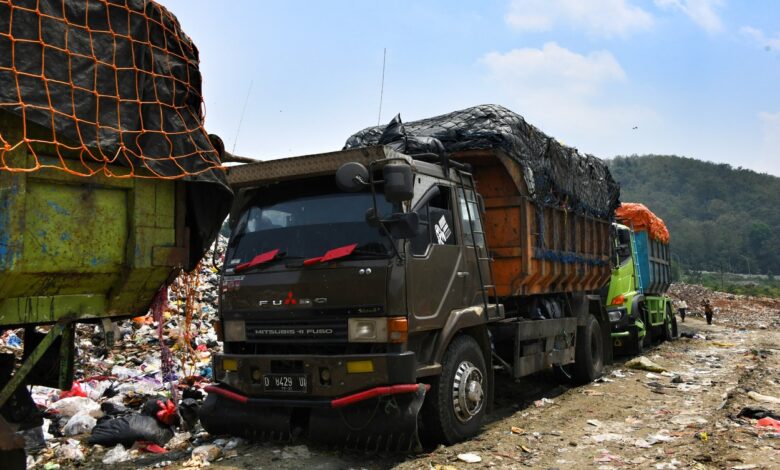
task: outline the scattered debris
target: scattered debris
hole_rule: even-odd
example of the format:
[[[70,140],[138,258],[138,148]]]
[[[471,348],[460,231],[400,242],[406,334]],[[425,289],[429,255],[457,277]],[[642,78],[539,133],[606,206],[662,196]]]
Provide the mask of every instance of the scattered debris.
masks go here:
[[[478,463],[482,461],[482,457],[474,453],[462,453],[457,455],[457,458],[462,461],[468,463]]]
[[[775,397],[766,395],[760,394],[754,391],[749,391],[747,394],[750,398],[756,401],[761,402],[775,404],[780,404],[780,398]]]
[[[660,373],[667,370],[655,363],[648,358],[644,356],[639,356],[628,361],[625,365],[630,368],[634,369],[643,370]]]

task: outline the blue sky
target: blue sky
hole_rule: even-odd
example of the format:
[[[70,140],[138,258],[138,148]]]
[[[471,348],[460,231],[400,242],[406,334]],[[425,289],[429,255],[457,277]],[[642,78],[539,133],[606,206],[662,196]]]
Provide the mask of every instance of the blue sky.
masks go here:
[[[386,123],[398,112],[406,122],[484,103],[503,104],[562,142],[601,157],[647,153],[672,154],[731,164],[780,176],[780,2],[773,0],[627,0],[381,1],[251,1],[161,0],[179,19],[200,50],[208,131],[221,135],[230,151],[235,144],[235,154],[267,159],[339,149],[350,134],[378,122],[383,48],[388,48],[381,122]]]

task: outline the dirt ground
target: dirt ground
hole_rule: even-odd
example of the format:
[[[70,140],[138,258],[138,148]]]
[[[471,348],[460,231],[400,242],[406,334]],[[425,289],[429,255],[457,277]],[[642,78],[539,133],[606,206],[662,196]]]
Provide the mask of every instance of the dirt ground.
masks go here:
[[[659,469],[708,468],[780,468],[780,433],[773,433],[770,428],[757,428],[755,420],[736,417],[743,407],[752,406],[780,412],[780,403],[759,402],[747,395],[751,391],[771,397],[780,397],[780,333],[768,330],[740,330],[721,325],[708,326],[699,318],[690,318],[679,327],[683,334],[696,336],[658,345],[645,352],[645,356],[663,368],[664,373],[628,369],[628,357],[618,357],[599,381],[585,386],[571,388],[558,384],[550,374],[516,381],[501,377],[496,392],[496,405],[481,433],[469,441],[413,455],[370,455],[322,449],[311,443],[299,443],[286,445],[243,444],[209,466],[215,469],[307,468],[318,469],[362,468],[433,469],[470,468],[654,468]],[[158,467],[191,468],[198,462],[188,460],[187,456],[155,456],[133,462],[128,468]],[[463,454],[478,456],[479,462],[467,463],[457,457]]]

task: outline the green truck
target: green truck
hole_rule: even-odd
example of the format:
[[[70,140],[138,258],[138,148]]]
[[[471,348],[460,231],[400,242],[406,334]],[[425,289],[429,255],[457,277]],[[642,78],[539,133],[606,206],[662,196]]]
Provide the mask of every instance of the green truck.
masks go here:
[[[623,204],[615,213],[619,223],[613,224],[614,232],[613,269],[606,297],[606,307],[611,324],[611,334],[614,346],[630,353],[639,354],[655,340],[669,340],[678,337],[676,317],[673,312],[671,299],[665,295],[670,283],[671,273],[668,233],[662,221],[642,204]]]

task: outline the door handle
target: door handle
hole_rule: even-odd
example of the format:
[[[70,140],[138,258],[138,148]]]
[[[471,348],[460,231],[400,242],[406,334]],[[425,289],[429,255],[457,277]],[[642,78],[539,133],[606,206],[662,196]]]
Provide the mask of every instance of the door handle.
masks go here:
[[[466,277],[470,274],[468,273],[470,272],[460,271],[456,273],[457,277],[462,278]]]

